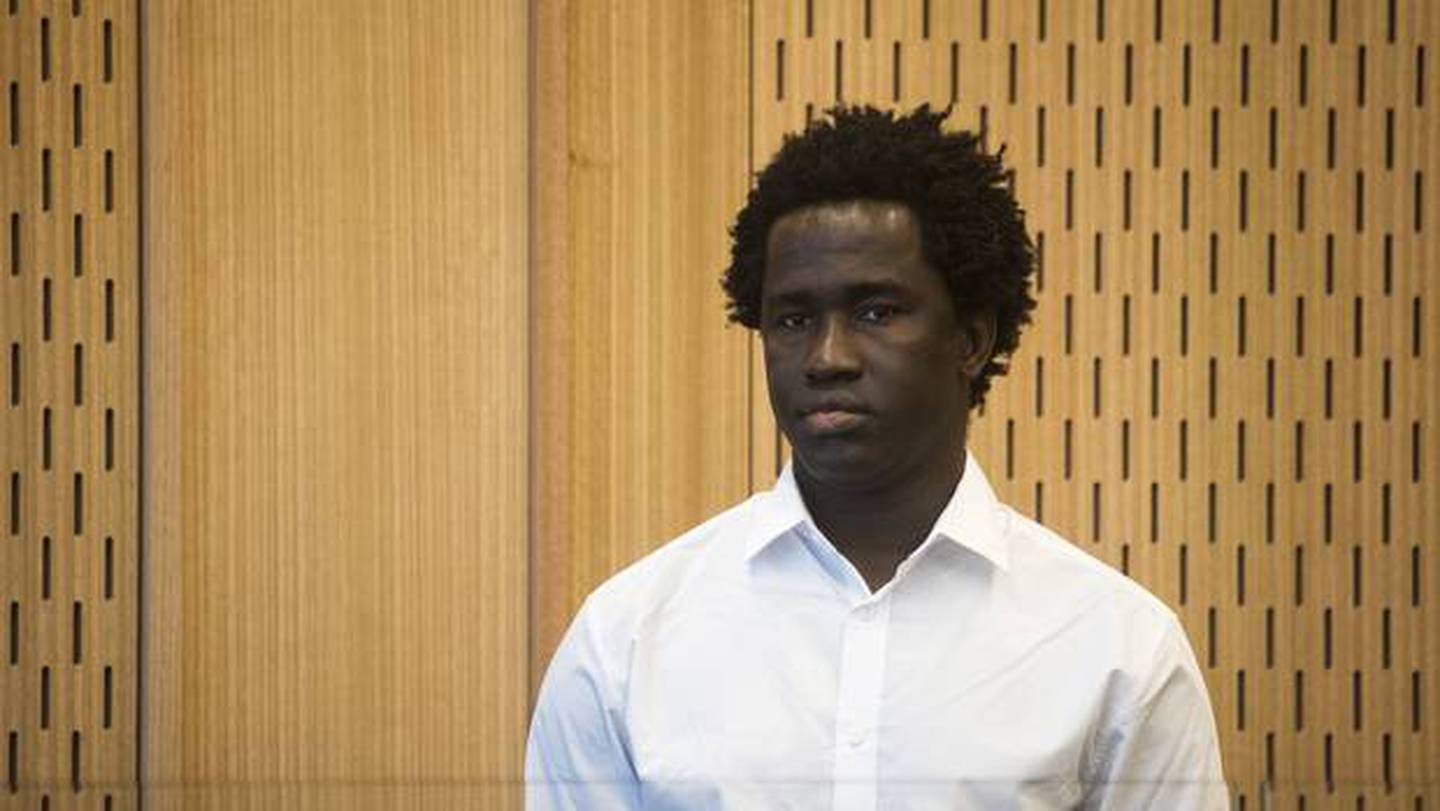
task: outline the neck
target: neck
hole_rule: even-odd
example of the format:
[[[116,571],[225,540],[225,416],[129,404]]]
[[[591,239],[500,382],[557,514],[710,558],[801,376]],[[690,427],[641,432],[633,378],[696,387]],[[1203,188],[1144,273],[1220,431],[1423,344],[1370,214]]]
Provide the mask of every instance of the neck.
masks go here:
[[[794,471],[798,488],[819,529],[844,553],[881,557],[895,556],[897,562],[922,542],[950,499],[963,473],[966,458],[962,436],[958,449],[939,460],[917,466],[887,480],[856,485],[831,483],[815,478],[797,461]]]

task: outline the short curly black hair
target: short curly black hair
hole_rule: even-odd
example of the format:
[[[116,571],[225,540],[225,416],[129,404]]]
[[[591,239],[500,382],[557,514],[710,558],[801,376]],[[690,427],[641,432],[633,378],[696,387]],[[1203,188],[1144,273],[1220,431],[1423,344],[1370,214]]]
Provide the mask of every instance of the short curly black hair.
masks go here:
[[[732,257],[721,283],[728,297],[729,320],[758,330],[767,243],[771,226],[784,215],[801,207],[863,199],[896,202],[906,205],[919,221],[924,257],[944,277],[958,312],[992,312],[997,325],[994,353],[971,384],[971,406],[981,406],[993,376],[1007,373],[1007,356],[1018,346],[1019,334],[1035,304],[1028,288],[1036,257],[999,151],[988,155],[978,134],[966,131],[945,132],[941,125],[950,113],[923,105],[904,115],[867,106],[833,107],[799,134],[788,135],[773,160],[760,174],[732,228]]]

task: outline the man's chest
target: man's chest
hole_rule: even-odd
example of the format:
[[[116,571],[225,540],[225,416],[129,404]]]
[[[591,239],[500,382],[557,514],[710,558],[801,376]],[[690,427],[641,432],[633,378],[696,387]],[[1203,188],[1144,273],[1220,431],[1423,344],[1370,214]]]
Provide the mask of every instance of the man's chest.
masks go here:
[[[961,798],[978,798],[976,807],[1006,807],[1027,789],[1042,807],[1065,807],[1076,803],[1104,694],[1105,673],[1076,666],[1085,656],[1078,639],[1003,634],[965,622],[915,622],[886,610],[841,614],[802,602],[769,616],[705,615],[684,616],[638,646],[630,677],[626,716],[637,772],[657,797],[679,796],[702,808],[709,790],[731,805],[751,798],[746,791],[763,791],[766,798],[789,796],[801,807],[829,807],[834,784],[849,781],[880,783],[882,793],[908,797],[906,807],[928,807],[928,800],[950,799],[934,807],[969,807]]]

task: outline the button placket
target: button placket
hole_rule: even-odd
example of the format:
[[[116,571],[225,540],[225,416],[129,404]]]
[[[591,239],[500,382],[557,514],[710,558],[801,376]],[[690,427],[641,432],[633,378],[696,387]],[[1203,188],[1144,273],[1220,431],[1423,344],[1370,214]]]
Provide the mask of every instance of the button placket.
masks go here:
[[[856,607],[846,623],[839,678],[839,691],[836,709],[836,735],[833,807],[838,811],[870,811],[876,807],[877,731],[883,685],[888,609],[888,599]]]

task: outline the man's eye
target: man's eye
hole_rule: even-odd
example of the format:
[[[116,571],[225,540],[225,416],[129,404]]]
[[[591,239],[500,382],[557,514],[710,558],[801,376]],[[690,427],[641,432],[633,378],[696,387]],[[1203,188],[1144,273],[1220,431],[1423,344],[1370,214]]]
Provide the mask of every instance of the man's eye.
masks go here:
[[[870,323],[883,323],[887,321],[896,314],[897,308],[891,305],[885,304],[871,304],[861,308],[858,314],[858,318],[863,322]]]
[[[796,330],[804,327],[807,322],[806,316],[799,314],[786,314],[777,318],[776,325],[780,328],[786,330]]]

